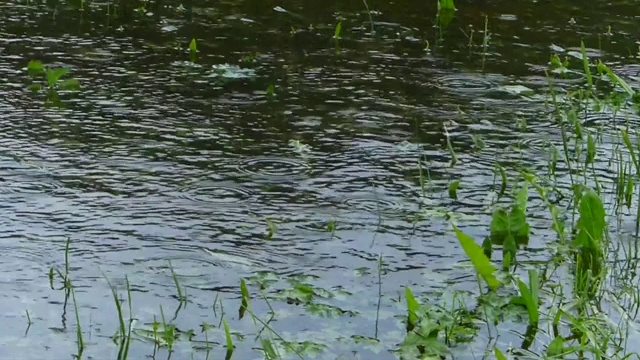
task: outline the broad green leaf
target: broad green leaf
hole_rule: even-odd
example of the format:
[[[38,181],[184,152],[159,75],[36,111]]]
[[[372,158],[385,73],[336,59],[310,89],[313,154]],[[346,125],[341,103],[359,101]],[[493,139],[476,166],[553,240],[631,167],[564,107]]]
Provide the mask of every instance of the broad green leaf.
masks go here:
[[[564,339],[562,336],[558,336],[552,340],[547,347],[546,355],[550,357],[555,357],[560,355],[563,353],[564,345]]]
[[[492,255],[492,242],[490,237],[485,237],[482,244],[483,252],[488,259],[491,259]]]
[[[454,0],[439,0],[438,5],[438,9],[441,10],[449,10],[451,11],[456,10],[455,3],[454,5]]]
[[[495,276],[494,273],[496,269],[485,255],[482,248],[469,236],[465,234],[452,224],[452,226],[456,234],[456,236],[467,256],[471,261],[476,271],[485,281],[491,290],[499,287],[500,283]]]
[[[499,245],[503,244],[506,237],[509,231],[509,216],[506,210],[502,208],[500,208],[494,211],[490,225],[490,229],[491,237],[494,243]]]
[[[588,237],[580,240],[588,240],[591,245],[600,246],[602,240],[605,227],[605,211],[601,199],[595,191],[588,189],[583,195],[580,202],[580,226],[582,231],[583,229]],[[583,246],[588,244],[581,243],[582,247]]]
[[[69,68],[62,67],[60,68],[47,69],[46,74],[47,82],[49,86],[50,87],[54,87],[57,83],[61,77],[70,72]]]
[[[77,79],[73,78],[74,79],[68,79],[61,82],[59,87],[63,90],[79,90],[80,88],[80,83]]]
[[[29,90],[33,92],[37,92],[41,90],[42,89],[42,85],[39,83],[32,83],[26,88]]]
[[[32,60],[28,63],[27,70],[29,75],[32,76],[36,76],[41,75],[44,71],[44,67],[43,63],[37,60]]]
[[[530,226],[527,222],[525,212],[519,207],[514,207],[509,215],[509,224],[510,226],[509,231],[514,237],[516,244],[527,244],[529,239]]]

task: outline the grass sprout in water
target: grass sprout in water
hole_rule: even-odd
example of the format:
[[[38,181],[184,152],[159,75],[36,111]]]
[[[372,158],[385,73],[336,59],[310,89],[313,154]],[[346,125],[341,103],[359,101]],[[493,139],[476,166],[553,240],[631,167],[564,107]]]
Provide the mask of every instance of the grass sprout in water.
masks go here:
[[[28,89],[35,93],[46,92],[45,97],[45,105],[59,107],[62,105],[59,94],[62,91],[76,91],[80,89],[80,82],[74,78],[64,78],[72,69],[65,67],[56,67],[46,66],[41,62],[36,60],[32,60],[28,63],[27,70],[28,74],[33,80]]]
[[[112,338],[117,360],[132,359],[132,349],[148,348],[149,358],[156,358],[162,350],[170,358],[180,344],[193,350],[192,359],[242,358],[247,348],[265,359],[312,358],[333,359],[350,352],[361,358],[365,342],[382,357],[389,354],[402,359],[438,359],[457,356],[462,351],[483,347],[485,356],[500,359],[534,358],[626,359],[635,357],[627,344],[639,335],[633,326],[640,306],[636,274],[637,242],[622,250],[612,241],[608,224],[617,219],[623,207],[635,212],[636,238],[640,232],[640,153],[636,131],[629,123],[621,129],[606,129],[615,133],[616,146],[601,147],[601,131],[581,122],[581,114],[604,108],[620,112],[637,112],[640,105],[640,93],[601,61],[591,62],[583,45],[569,60],[552,54],[547,71],[549,111],[561,137],[552,147],[546,169],[529,170],[522,164],[495,163],[495,193],[485,214],[487,222],[467,232],[464,217],[444,206],[429,206],[436,192],[427,161],[419,157],[422,149],[404,146],[405,153],[415,151],[424,208],[416,222],[446,221],[452,241],[460,250],[476,280],[477,290],[461,292],[454,284],[436,294],[420,294],[418,286],[385,282],[387,273],[382,254],[375,259],[378,299],[362,299],[362,293],[325,284],[319,276],[302,273],[280,275],[264,270],[240,279],[235,289],[208,288],[213,304],[199,329],[183,328],[185,313],[192,311],[195,297],[169,261],[170,276],[166,279],[178,302],[176,311],[165,315],[166,303],[153,309],[153,322],[134,319],[135,287],[126,276],[122,290],[107,279],[113,302],[114,334]],[[78,292],[73,280],[79,270],[71,265],[71,238],[64,243],[64,265],[49,268],[48,278],[51,289],[62,299],[62,330],[68,330],[66,312],[69,299],[73,301],[75,328],[68,332],[74,336],[76,358],[80,359],[93,349],[81,320],[81,304],[89,288]],[[69,77],[70,68],[49,66],[33,59],[26,68],[33,82],[28,89],[45,96],[45,105],[61,105],[60,93],[79,89],[79,80]],[[453,170],[466,165],[466,157],[456,152],[454,135],[446,125],[443,132],[449,163],[445,173],[447,201],[460,202],[473,181],[454,177]],[[224,63],[212,66],[209,77],[220,79],[255,79],[256,70]],[[264,246],[281,246],[289,227],[282,222],[264,218]],[[456,9],[452,0],[437,1],[437,24],[440,35],[453,19]],[[284,331],[282,327],[288,316],[308,324],[306,332],[320,326],[323,334],[304,339],[303,334]],[[534,219],[546,223],[551,235],[539,240],[528,210],[534,204],[543,204],[544,219]],[[330,219],[322,230],[329,244],[341,237],[342,219]],[[615,162],[616,181],[608,181],[595,169],[595,162],[604,160]],[[488,17],[484,17],[482,55],[484,63],[492,38]],[[302,158],[310,155],[313,149],[297,140],[289,141],[290,149]],[[529,261],[524,251],[535,241],[545,244],[539,250],[542,260]],[[383,318],[380,303],[395,301],[402,309]],[[500,90],[519,95],[536,91],[519,85],[508,85]],[[383,334],[377,327],[380,322],[395,322],[396,333]],[[333,35],[337,45],[347,23],[346,19],[336,23]],[[198,43],[193,37],[188,47],[191,62],[197,62]],[[558,87],[555,82],[570,74],[582,80]],[[488,144],[478,136],[473,138],[474,151],[484,151]],[[568,186],[559,186],[560,168],[567,168]],[[383,296],[382,287],[395,289],[398,299]],[[147,14],[151,4],[135,2],[140,12]],[[325,321],[340,325],[338,330],[321,328]],[[273,160],[273,169],[282,170],[286,162]],[[522,328],[517,345],[512,339],[517,326]],[[366,309],[362,302],[378,304],[375,312]],[[364,1],[373,32],[373,21],[368,2]],[[275,85],[267,86],[268,96],[274,96]],[[256,56],[249,56],[242,64],[254,63]],[[468,35],[469,47],[474,46],[472,30]],[[25,311],[29,327],[33,324],[29,311]],[[223,256],[203,248],[212,256]],[[283,95],[288,88],[278,85]],[[613,281],[626,286],[610,286]]]

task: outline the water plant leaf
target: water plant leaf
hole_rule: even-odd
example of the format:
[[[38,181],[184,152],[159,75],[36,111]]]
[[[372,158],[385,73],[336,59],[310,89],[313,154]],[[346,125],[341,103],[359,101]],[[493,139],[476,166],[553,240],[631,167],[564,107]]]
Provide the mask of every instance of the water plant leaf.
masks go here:
[[[226,346],[227,350],[225,358],[225,360],[230,360],[234,349],[233,340],[232,341],[230,330],[227,322],[226,319],[223,319],[223,323],[225,335]]]
[[[534,270],[529,270],[529,287],[520,279],[518,279],[518,286],[522,299],[524,300],[529,318],[529,324],[533,326],[537,326],[539,321],[539,315],[538,306],[539,296],[538,292],[539,290],[538,273]]]
[[[595,142],[591,133],[588,133],[587,138],[587,151],[586,156],[585,165],[588,165],[594,162],[595,157],[596,153],[596,146]]]
[[[528,196],[528,187],[526,182],[525,182],[519,192],[517,193],[516,200],[517,207],[518,207],[525,215],[527,210]]]
[[[494,211],[490,225],[490,236],[494,244],[503,245],[508,235],[512,235],[517,245],[528,244],[530,227],[526,220],[526,213],[518,206],[514,206],[509,213],[505,208],[500,208]]]
[[[561,336],[557,336],[551,341],[547,347],[546,354],[550,357],[555,357],[560,355],[563,353],[564,343],[564,338]]]
[[[491,259],[492,253],[492,242],[490,237],[485,237],[482,244],[483,251],[485,255],[488,259]]]
[[[497,360],[507,360],[507,357],[503,354],[501,350],[500,350],[496,347],[494,347],[494,353],[496,357]]]
[[[67,79],[63,81],[59,84],[59,88],[62,90],[79,90],[80,88],[80,84],[79,80],[78,80],[74,78],[70,79]]]
[[[270,339],[265,339],[261,338],[262,349],[264,353],[265,357],[266,360],[271,360],[280,359],[280,358],[273,345],[273,344]]]
[[[441,10],[449,10],[451,11],[456,10],[455,3],[454,5],[454,0],[439,0],[438,5],[438,9]]]
[[[497,166],[497,167],[501,177],[501,187],[499,192],[498,197],[502,197],[506,191],[507,185],[507,178],[505,169],[502,166],[498,165]]]
[[[457,200],[457,189],[459,188],[460,182],[459,180],[454,180],[449,184],[448,191],[449,197],[452,199]]]
[[[603,233],[606,225],[605,218],[605,211],[602,201],[597,193],[591,189],[588,189],[582,196],[580,200],[580,206],[579,210],[580,214],[579,224],[578,222],[579,232],[577,237],[576,235],[576,244],[582,246],[595,246],[599,248],[600,243],[603,238]]]
[[[28,62],[27,68],[28,74],[31,76],[38,76],[44,73],[44,67],[43,63],[37,60],[32,60]]]
[[[503,269],[507,270],[515,261],[516,257],[517,249],[516,241],[514,237],[511,233],[508,233],[503,243]]]
[[[419,320],[417,313],[419,308],[419,304],[413,295],[412,291],[409,287],[405,287],[405,296],[407,305],[408,319],[406,328],[408,333],[413,330],[417,324]]]
[[[332,37],[335,39],[340,39],[340,35],[342,26],[342,21],[338,22],[335,28],[334,36]]]
[[[249,305],[250,296],[244,279],[241,279],[240,285],[242,298],[241,303],[241,305],[239,309],[239,319],[242,319]]]
[[[70,72],[70,69],[65,67],[61,67],[59,68],[51,68],[46,70],[46,76],[48,85],[52,88],[57,84],[61,77]]]
[[[469,236],[459,230],[453,223],[452,226],[456,234],[456,236],[467,256],[471,261],[475,270],[486,282],[490,289],[497,289],[500,285],[500,283],[495,276],[494,273],[496,269],[485,255],[482,248]]]
[[[27,88],[30,92],[31,91],[35,93],[36,92],[40,92],[38,91],[42,90],[42,84],[38,83],[32,83],[34,84],[30,84]]]

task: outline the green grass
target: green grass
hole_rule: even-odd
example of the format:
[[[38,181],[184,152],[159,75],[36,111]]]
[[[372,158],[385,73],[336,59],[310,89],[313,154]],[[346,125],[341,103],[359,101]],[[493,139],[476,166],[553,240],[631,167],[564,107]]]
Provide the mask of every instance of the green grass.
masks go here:
[[[547,75],[549,81],[548,106],[560,132],[561,143],[550,144],[547,168],[534,172],[525,165],[508,166],[495,161],[496,196],[487,215],[491,219],[483,238],[474,239],[463,231],[464,225],[454,215],[441,209],[422,209],[414,224],[436,214],[451,222],[451,237],[457,241],[477,279],[478,291],[469,295],[451,287],[451,296],[436,299],[419,293],[405,284],[384,284],[397,287],[404,312],[396,320],[404,331],[399,342],[390,342],[378,332],[384,269],[382,254],[377,260],[378,292],[376,316],[365,319],[375,330],[372,339],[353,333],[348,347],[366,343],[377,349],[391,349],[400,359],[445,358],[467,344],[484,343],[484,355],[502,359],[558,359],[562,358],[629,359],[639,355],[627,352],[627,343],[635,330],[633,326],[640,308],[640,292],[637,285],[638,240],[626,246],[612,241],[608,226],[612,221],[619,221],[623,210],[635,210],[636,237],[640,232],[640,143],[638,135],[630,125],[617,132],[614,147],[601,147],[603,129],[585,127],[580,120],[580,115],[605,109],[613,115],[639,109],[640,94],[602,62],[591,62],[582,43],[582,60],[577,65],[557,55],[551,55]],[[178,305],[172,320],[165,317],[164,306],[159,309],[159,320],[139,325],[133,319],[133,299],[130,281],[126,280],[126,300],[121,300],[117,288],[108,280],[118,326],[113,337],[118,360],[129,360],[132,347],[151,343],[153,354],[165,349],[169,358],[179,342],[194,344],[194,359],[234,358],[249,336],[235,332],[237,323],[254,326],[253,345],[265,359],[310,358],[336,345],[307,340],[295,341],[277,329],[278,313],[272,304],[294,304],[312,317],[361,317],[357,310],[339,308],[327,300],[340,296],[351,298],[359,296],[341,290],[320,288],[303,278],[290,279],[287,288],[272,292],[273,274],[261,274],[240,281],[237,291],[240,296],[237,312],[225,312],[222,299],[215,293],[211,313],[217,323],[202,322],[200,329],[180,329],[175,322],[180,310],[189,311],[187,292],[173,266],[168,263]],[[64,248],[64,268],[50,268],[48,278],[51,288],[63,292],[65,313],[69,298],[73,299],[76,347],[74,356],[80,360],[92,344],[85,340],[79,302],[72,280],[70,251],[72,244],[68,238]],[[65,78],[71,69],[48,67],[38,61],[31,61],[26,69],[33,82],[30,88],[37,94],[44,94],[45,104],[61,105],[59,93],[80,89],[78,80]],[[548,211],[545,220],[556,237],[550,241],[545,239],[547,260],[533,264],[522,259],[522,249],[534,238],[527,209],[532,198],[541,201]],[[421,157],[416,163],[422,197],[427,198],[434,192],[428,161]],[[582,73],[583,82],[559,94],[554,81],[571,68]],[[452,21],[455,8],[452,0],[439,0],[438,5],[438,35]],[[451,176],[447,192],[452,201],[461,199],[464,187],[471,182]],[[445,126],[446,149],[449,155],[449,169],[461,166],[453,138]],[[500,336],[518,326],[524,329],[521,344],[502,343]],[[613,183],[599,176],[595,164],[613,163],[611,170],[616,175]],[[481,47],[484,61],[490,45],[491,35],[486,16]],[[265,240],[274,240],[278,230],[274,221],[267,218]],[[559,186],[558,169],[561,165],[568,169],[570,187]],[[337,42],[349,28],[341,21],[335,25],[333,37]],[[195,63],[199,51],[195,37],[189,44],[190,60]],[[485,151],[485,143],[479,135],[473,135],[474,151]],[[339,220],[329,219],[325,230],[334,238]],[[374,23],[367,2],[363,1],[374,33]],[[470,48],[475,47],[472,28],[468,36]],[[29,328],[33,322],[29,313],[25,310]],[[616,322],[609,313],[614,311],[620,315]],[[613,204],[607,201],[607,194],[613,194]]]

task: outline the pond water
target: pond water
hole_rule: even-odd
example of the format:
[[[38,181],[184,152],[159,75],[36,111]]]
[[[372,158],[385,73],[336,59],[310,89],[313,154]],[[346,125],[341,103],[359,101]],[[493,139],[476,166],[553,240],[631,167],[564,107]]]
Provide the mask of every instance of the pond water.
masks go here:
[[[195,329],[197,341],[177,341],[173,359],[205,358],[200,323],[219,323],[221,302],[238,347],[234,359],[262,358],[253,339],[258,328],[249,318],[239,320],[240,278],[248,278],[249,290],[257,295],[256,278],[276,280],[268,292],[303,281],[335,295],[319,302],[333,306],[322,316],[285,301],[272,301],[278,315],[271,326],[286,339],[327,345],[318,358],[393,359],[392,346],[403,340],[403,285],[410,285],[416,293],[437,294],[452,283],[459,289],[477,290],[477,283],[444,213],[456,212],[459,226],[479,240],[486,235],[489,216],[486,207],[494,186],[494,164],[524,163],[533,168],[547,166],[546,141],[559,142],[559,133],[545,106],[547,83],[545,73],[551,53],[573,54],[584,40],[590,57],[600,57],[636,87],[639,77],[637,31],[640,11],[634,1],[462,1],[452,23],[442,31],[434,26],[436,5],[411,1],[369,1],[370,15],[362,2],[244,1],[200,1],[191,8],[171,1],[120,17],[109,16],[105,4],[86,5],[85,12],[63,2],[9,1],[0,5],[0,198],[2,230],[0,272],[0,347],[5,358],[69,359],[76,349],[76,321],[72,306],[64,307],[64,293],[50,288],[47,275],[51,267],[63,268],[66,237],[70,237],[70,269],[86,344],[85,357],[114,359],[118,351],[111,338],[118,328],[118,317],[106,277],[122,290],[127,275],[132,286],[133,314],[141,328],[164,316],[171,319],[178,304],[169,260],[189,300],[174,320],[179,330]],[[27,62],[33,59],[70,68],[83,87],[77,94],[62,94],[63,108],[44,107],[42,97],[28,92]],[[534,260],[553,235],[547,222],[534,220],[545,208],[532,203],[534,235],[522,258]],[[224,355],[224,334],[218,329],[211,330],[215,359]],[[153,345],[138,341],[130,352],[136,360],[152,355]],[[429,196],[422,195],[419,164],[429,172]],[[454,179],[462,181],[456,201],[447,196],[447,186]],[[458,155],[458,164],[451,168],[446,133]],[[195,63],[190,62],[188,45],[196,37],[198,51]],[[475,152],[471,135],[483,137],[486,147]],[[264,302],[255,301],[254,312],[262,317],[269,309]],[[486,14],[490,35],[485,52],[482,45]],[[585,124],[606,125],[609,117],[592,117]],[[337,21],[342,20],[341,40],[332,39]],[[379,337],[385,346],[355,340]],[[26,310],[34,321],[27,333]],[[277,229],[267,240],[270,221]],[[427,216],[415,221],[425,208]]]

